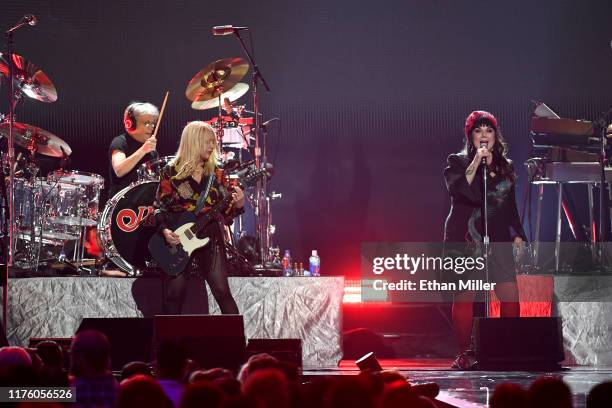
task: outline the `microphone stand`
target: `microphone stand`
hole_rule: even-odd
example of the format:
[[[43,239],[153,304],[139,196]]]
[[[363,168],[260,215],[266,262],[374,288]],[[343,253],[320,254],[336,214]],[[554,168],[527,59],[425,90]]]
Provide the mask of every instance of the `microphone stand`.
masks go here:
[[[265,154],[263,156],[263,165],[262,162],[262,150],[260,144],[260,122],[261,122],[259,110],[259,86],[260,80],[267,92],[271,91],[257,64],[254,57],[254,52],[249,50],[240,35],[239,30],[234,30],[234,33],[253,68],[252,76],[253,92],[253,101],[255,120],[255,147],[254,151],[256,168],[259,169],[266,165],[265,161],[267,158]],[[259,249],[262,267],[265,268],[266,261],[269,256],[268,237],[269,231],[266,212],[267,188],[267,175],[264,171],[263,177],[257,182],[256,196],[257,230],[260,245]]]
[[[8,279],[9,269],[13,266],[15,226],[14,197],[14,164],[15,160],[14,145],[14,136],[13,132],[14,124],[14,111],[16,102],[13,77],[14,75],[13,50],[12,52],[13,40],[13,32],[25,24],[19,24],[5,32],[8,69],[8,106],[9,110],[8,117],[9,128],[8,135],[8,143],[9,175],[7,185],[7,193],[9,212],[9,220],[8,243],[4,248],[5,267],[2,276],[3,311],[2,316],[2,321],[6,336],[7,330],[8,289]]]
[[[485,280],[488,288],[489,280],[489,258],[488,260],[490,242],[488,232],[488,214],[487,191],[488,170],[486,160],[486,158],[483,158],[482,168],[483,178],[483,203],[482,207],[483,237],[483,241],[485,265]],[[486,289],[484,293],[485,297],[484,301],[485,305],[485,316],[486,318],[490,317],[490,291]]]
[[[13,267],[14,245],[15,219],[14,206],[14,181],[15,165],[14,136],[13,132],[14,122],[14,113],[16,105],[19,99],[15,93],[13,77],[14,79],[13,44],[13,33],[26,25],[33,25],[37,21],[30,15],[30,19],[23,19],[16,25],[10,28],[5,32],[6,46],[6,52],[8,67],[8,106],[9,110],[8,119],[9,126],[8,139],[9,176],[8,178],[7,189],[9,212],[9,230],[8,245],[3,248],[5,252],[4,256],[6,264],[1,277],[2,283],[3,302],[2,320],[5,336],[7,332],[8,285],[8,280],[9,268]]]

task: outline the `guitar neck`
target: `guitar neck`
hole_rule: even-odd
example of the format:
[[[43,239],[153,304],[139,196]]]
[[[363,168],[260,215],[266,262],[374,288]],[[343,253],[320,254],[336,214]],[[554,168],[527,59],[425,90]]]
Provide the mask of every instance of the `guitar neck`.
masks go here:
[[[224,210],[228,207],[233,195],[229,194],[220,201],[221,202],[216,203],[205,215],[197,219],[194,225],[190,228],[191,232],[197,235],[200,231],[204,229],[210,222],[215,214]],[[244,188],[244,183],[239,183],[239,188]]]
[[[198,218],[194,225],[190,229],[192,233],[197,234],[207,226],[215,215],[216,214],[227,208],[227,206],[231,200],[231,195],[229,195],[223,199],[219,202],[214,205],[206,214]]]

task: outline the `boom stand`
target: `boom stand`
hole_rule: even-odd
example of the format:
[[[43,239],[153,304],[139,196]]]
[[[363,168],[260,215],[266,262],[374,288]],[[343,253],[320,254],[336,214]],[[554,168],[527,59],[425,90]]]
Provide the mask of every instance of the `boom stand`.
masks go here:
[[[6,267],[2,277],[3,297],[3,307],[2,318],[5,334],[7,330],[8,285],[8,278],[9,270],[13,265],[15,228],[14,199],[14,174],[15,170],[14,137],[13,133],[14,121],[14,114],[15,106],[19,99],[15,93],[14,84],[14,67],[12,47],[13,45],[13,33],[30,22],[23,20],[5,32],[6,46],[6,54],[8,66],[8,104],[9,112],[8,116],[9,130],[8,144],[9,174],[7,186],[7,191],[9,211],[9,231],[8,248],[4,247],[5,253]]]
[[[606,133],[606,119],[612,112],[612,108],[601,115],[599,119],[595,122],[600,133],[599,159],[600,167],[599,215],[599,243],[597,252],[600,263],[600,272],[605,273],[605,250],[604,245],[606,237],[605,212],[604,208],[605,204],[606,178],[605,172],[606,160],[606,146],[607,142]]]
[[[488,260],[490,242],[488,232],[488,214],[487,189],[488,169],[486,163],[482,163],[483,181],[483,203],[482,207],[483,237],[483,241],[485,265],[485,278],[486,284],[485,288],[488,288],[489,280],[489,258]],[[490,293],[488,289],[484,291],[485,298],[484,300],[485,306],[485,317],[490,317]]]
[[[255,121],[255,147],[254,151],[255,161],[255,165],[258,170],[266,167],[266,157],[265,150],[263,153],[263,162],[262,159],[262,152],[260,134],[259,94],[258,89],[260,80],[267,92],[271,91],[265,79],[261,73],[254,57],[254,51],[247,48],[238,30],[234,30],[234,34],[239,41],[242,47],[253,68],[252,76],[253,92],[253,101]],[[259,249],[259,253],[261,261],[261,266],[265,268],[266,262],[270,259],[269,242],[269,225],[267,211],[267,175],[264,171],[263,178],[257,183],[256,192],[257,235],[260,244]]]
[[[13,129],[14,125],[14,112],[16,101],[13,78],[14,76],[14,68],[12,47],[13,45],[13,32],[22,26],[18,25],[5,32],[8,69],[8,104],[9,112],[8,116],[9,130],[8,144],[9,174],[7,182],[7,195],[9,211],[8,245],[4,248],[5,270],[2,274],[2,281],[3,307],[2,320],[4,329],[6,335],[7,325],[8,293],[8,277],[10,268],[13,266],[15,227],[14,200],[14,163],[15,162]]]

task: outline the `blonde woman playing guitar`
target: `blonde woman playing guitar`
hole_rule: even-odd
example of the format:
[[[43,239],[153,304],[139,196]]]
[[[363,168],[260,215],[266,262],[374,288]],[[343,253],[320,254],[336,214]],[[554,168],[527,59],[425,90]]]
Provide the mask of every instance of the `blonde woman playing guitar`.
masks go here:
[[[232,219],[243,211],[244,195],[240,186],[230,187],[224,180],[222,170],[217,167],[218,159],[217,143],[214,129],[205,122],[196,121],[188,123],[182,133],[179,147],[174,160],[163,169],[154,205],[158,234],[151,239],[148,249],[168,275],[164,304],[166,314],[208,314],[208,303],[205,286],[206,281],[223,314],[239,314],[238,309],[229,288],[225,262],[223,235],[223,226],[231,223]]]

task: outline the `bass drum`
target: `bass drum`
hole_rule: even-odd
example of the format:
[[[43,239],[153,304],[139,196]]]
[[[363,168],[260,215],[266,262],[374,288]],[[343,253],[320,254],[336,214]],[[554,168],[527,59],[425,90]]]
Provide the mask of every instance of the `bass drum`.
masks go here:
[[[98,224],[98,237],[106,256],[124,271],[133,276],[143,270],[152,266],[152,258],[149,253],[148,246],[149,239],[158,231],[155,224],[153,204],[159,182],[148,181],[130,185],[120,191],[111,199],[107,203]]]

